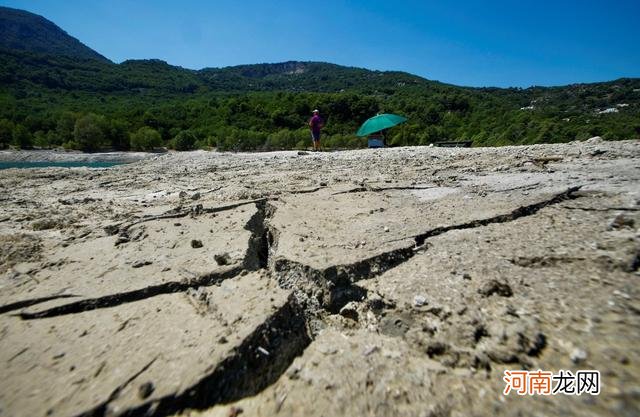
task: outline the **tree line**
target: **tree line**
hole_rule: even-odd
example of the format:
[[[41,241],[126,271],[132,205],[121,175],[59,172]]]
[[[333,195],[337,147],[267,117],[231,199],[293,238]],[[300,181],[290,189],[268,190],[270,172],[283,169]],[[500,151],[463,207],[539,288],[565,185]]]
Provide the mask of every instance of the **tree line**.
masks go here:
[[[73,62],[63,57],[43,57],[13,52],[0,66],[0,147],[61,147],[91,152],[104,149],[131,150],[149,150],[160,147],[184,150],[207,148],[238,151],[304,148],[310,144],[307,122],[314,108],[319,108],[325,121],[323,145],[333,148],[356,148],[366,146],[366,139],[356,137],[355,133],[362,122],[380,112],[398,113],[408,118],[408,122],[391,130],[388,142],[391,146],[428,144],[440,141],[471,140],[475,147],[574,141],[598,135],[610,140],[640,138],[640,79],[623,79],[608,83],[584,84],[563,87],[518,89],[464,88],[429,81],[404,73],[390,73],[349,68],[319,63],[290,63],[192,71],[170,66],[160,61],[139,61],[120,64],[107,64],[89,60]]]

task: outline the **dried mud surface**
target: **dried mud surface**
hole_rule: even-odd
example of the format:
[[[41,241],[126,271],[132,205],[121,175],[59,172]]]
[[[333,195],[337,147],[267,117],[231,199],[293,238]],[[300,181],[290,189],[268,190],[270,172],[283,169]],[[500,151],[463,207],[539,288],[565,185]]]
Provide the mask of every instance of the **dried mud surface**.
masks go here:
[[[640,141],[608,142],[592,140],[581,143],[486,149],[404,148],[324,153],[286,152],[235,154],[203,152],[171,153],[108,169],[58,168],[0,171],[0,416],[343,416],[431,416],[504,415],[637,416],[640,412]],[[601,395],[504,396],[503,370],[593,370],[601,372]]]

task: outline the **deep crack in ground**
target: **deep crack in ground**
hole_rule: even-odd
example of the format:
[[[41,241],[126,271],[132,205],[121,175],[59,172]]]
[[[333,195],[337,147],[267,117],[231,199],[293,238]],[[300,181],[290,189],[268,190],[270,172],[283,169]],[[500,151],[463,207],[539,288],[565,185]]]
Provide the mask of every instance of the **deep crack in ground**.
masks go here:
[[[225,206],[224,210],[252,203],[256,205],[257,210],[245,226],[250,232],[247,253],[242,264],[221,273],[210,274],[188,282],[169,282],[132,291],[91,299],[86,299],[34,313],[23,312],[19,316],[25,320],[39,319],[115,306],[163,294],[184,292],[191,288],[215,285],[226,279],[234,278],[244,271],[265,270],[283,288],[293,292],[286,304],[272,315],[241,343],[240,347],[198,382],[179,394],[171,395],[124,410],[118,414],[129,416],[164,416],[186,409],[205,409],[218,404],[230,402],[258,393],[278,379],[297,356],[301,355],[312,340],[314,333],[313,321],[322,321],[325,315],[338,313],[349,301],[364,301],[368,291],[354,284],[360,280],[375,277],[406,262],[420,251],[426,250],[425,242],[430,238],[454,230],[467,229],[512,221],[535,214],[543,208],[575,197],[580,187],[572,187],[543,201],[520,207],[508,213],[454,225],[432,229],[408,238],[413,239],[413,244],[349,264],[332,266],[319,270],[295,261],[275,256],[280,234],[269,222],[276,209],[265,199]],[[109,404],[118,393],[120,386],[105,401],[95,408],[79,413],[78,416],[104,416],[109,414]],[[255,353],[258,346],[270,353],[269,357]],[[24,300],[22,306],[34,305],[38,300]],[[165,215],[143,221],[166,218]],[[190,212],[175,213],[182,216]]]

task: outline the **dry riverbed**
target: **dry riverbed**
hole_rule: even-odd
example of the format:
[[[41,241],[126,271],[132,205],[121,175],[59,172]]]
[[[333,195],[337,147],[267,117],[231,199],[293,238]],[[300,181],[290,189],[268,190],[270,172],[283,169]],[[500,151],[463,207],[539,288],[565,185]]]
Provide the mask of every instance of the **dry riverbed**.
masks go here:
[[[640,141],[603,142],[596,139],[581,143],[519,147],[456,149],[419,147],[322,153],[290,152],[235,154],[202,151],[145,156],[140,161],[107,169],[58,168],[0,170],[0,416],[116,416],[120,415],[257,416],[434,416],[503,415],[637,416],[640,412]],[[600,395],[504,395],[504,370],[600,371]]]

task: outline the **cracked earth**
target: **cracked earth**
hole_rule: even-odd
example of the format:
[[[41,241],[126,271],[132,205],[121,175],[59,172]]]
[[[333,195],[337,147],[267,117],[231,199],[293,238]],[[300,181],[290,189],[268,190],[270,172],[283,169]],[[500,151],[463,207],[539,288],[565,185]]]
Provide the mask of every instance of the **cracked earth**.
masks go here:
[[[109,169],[63,168],[0,171],[0,416],[342,416],[592,415],[633,416],[640,414],[640,141],[591,142],[485,149],[405,148],[324,153],[277,152],[260,154],[172,153]],[[600,370],[602,383],[600,396],[504,396],[504,370]]]

